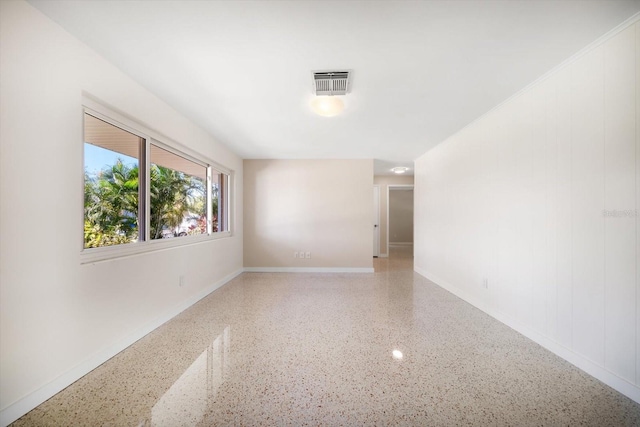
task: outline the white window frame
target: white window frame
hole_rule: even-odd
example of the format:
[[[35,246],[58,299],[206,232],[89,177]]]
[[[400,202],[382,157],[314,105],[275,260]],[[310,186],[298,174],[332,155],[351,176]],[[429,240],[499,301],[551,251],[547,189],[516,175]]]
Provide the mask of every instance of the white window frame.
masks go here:
[[[234,233],[234,221],[232,221],[235,201],[235,180],[234,171],[197,152],[154,131],[125,116],[114,111],[87,97],[83,97],[82,104],[82,162],[81,173],[82,217],[84,223],[84,140],[84,117],[85,113],[140,137],[145,140],[145,174],[144,229],[145,233],[144,240],[124,244],[92,248],[84,248],[84,235],[80,235],[80,264],[90,263],[124,257],[177,247],[202,243],[224,238],[232,237]],[[150,143],[201,165],[207,167],[207,230],[206,234],[167,239],[150,239],[149,221],[150,215],[150,150]],[[228,175],[228,191],[226,204],[228,223],[227,231],[212,233],[211,214],[211,184],[212,170]],[[143,159],[138,159],[140,168],[140,163]]]

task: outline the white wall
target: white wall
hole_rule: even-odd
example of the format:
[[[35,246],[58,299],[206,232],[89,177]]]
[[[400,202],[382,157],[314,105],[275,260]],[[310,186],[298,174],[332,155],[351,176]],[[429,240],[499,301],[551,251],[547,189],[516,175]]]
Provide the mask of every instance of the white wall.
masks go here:
[[[242,270],[242,162],[237,156],[67,33],[27,3],[20,1],[0,1],[0,234],[0,392],[1,424],[5,424],[47,398]],[[236,171],[235,237],[98,263],[81,265],[79,257],[83,242],[82,183],[82,93],[87,93],[135,120]],[[185,275],[186,285],[178,288],[178,276]]]
[[[372,241],[373,235],[372,187],[373,183],[373,160],[244,160],[245,227],[244,240],[244,267],[266,271],[270,269],[282,270],[299,269],[338,269],[346,271],[373,271]],[[311,252],[311,259],[293,258],[296,251]]]
[[[413,243],[413,231],[414,195],[413,190],[391,189],[389,193],[389,240],[390,244],[397,243]]]
[[[609,37],[422,156],[416,163],[416,226],[415,270],[527,335],[640,403],[640,290],[639,239],[640,165],[640,89],[640,23],[635,23]],[[604,211],[626,211],[614,217],[604,215]],[[488,289],[483,288],[483,279],[488,278]]]

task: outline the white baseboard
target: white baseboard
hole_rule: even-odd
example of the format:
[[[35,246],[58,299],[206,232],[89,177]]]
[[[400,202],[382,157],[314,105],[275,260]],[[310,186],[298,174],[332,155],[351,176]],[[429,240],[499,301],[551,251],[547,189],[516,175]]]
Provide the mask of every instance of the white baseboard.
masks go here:
[[[388,258],[388,253],[383,253],[385,254],[379,254],[378,257],[381,258]]]
[[[5,427],[59,392],[91,371],[107,361],[154,330],[214,291],[233,279],[243,272],[243,269],[239,269],[214,283],[193,296],[177,305],[144,326],[132,332],[121,340],[92,356],[80,364],[61,375],[54,380],[0,411],[0,426]]]
[[[432,275],[422,268],[415,266],[414,271],[460,298],[493,317],[497,320],[518,332],[592,376],[614,389],[638,403],[640,403],[640,387],[637,386],[621,378],[599,365],[568,348],[554,341],[548,337],[518,322],[512,318],[496,310],[484,302],[455,287],[449,283]]]
[[[374,268],[358,268],[336,267],[245,267],[243,271],[247,272],[290,273],[374,273]]]
[[[413,242],[389,242],[389,246],[413,246]]]

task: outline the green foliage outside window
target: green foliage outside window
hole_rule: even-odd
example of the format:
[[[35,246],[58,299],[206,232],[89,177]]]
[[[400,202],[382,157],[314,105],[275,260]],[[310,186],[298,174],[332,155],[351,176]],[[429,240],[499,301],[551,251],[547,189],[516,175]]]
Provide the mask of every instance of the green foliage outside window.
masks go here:
[[[85,175],[85,187],[84,208],[85,214],[84,233],[85,247],[89,248],[114,245],[138,241],[139,227],[138,221],[139,191],[139,170],[137,165],[129,166],[119,160],[113,165],[105,168],[95,176]],[[173,229],[190,217],[198,223],[197,230],[190,230],[190,234],[206,233],[206,205],[205,184],[203,180],[172,169],[152,164],[150,172],[151,181],[150,190],[150,238],[154,239],[163,238],[163,230]],[[213,200],[215,212],[217,211],[217,197]]]

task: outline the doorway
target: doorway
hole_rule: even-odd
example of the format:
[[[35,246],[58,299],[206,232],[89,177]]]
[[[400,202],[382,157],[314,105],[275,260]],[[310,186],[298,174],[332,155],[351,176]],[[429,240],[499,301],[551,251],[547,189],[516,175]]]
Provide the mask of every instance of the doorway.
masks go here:
[[[373,218],[373,257],[376,258],[379,256],[380,252],[380,225],[379,227],[380,219],[380,190],[379,185],[373,185]]]
[[[414,233],[414,185],[389,185],[387,197],[387,245],[390,257],[394,251],[399,254],[411,254],[413,257]]]

